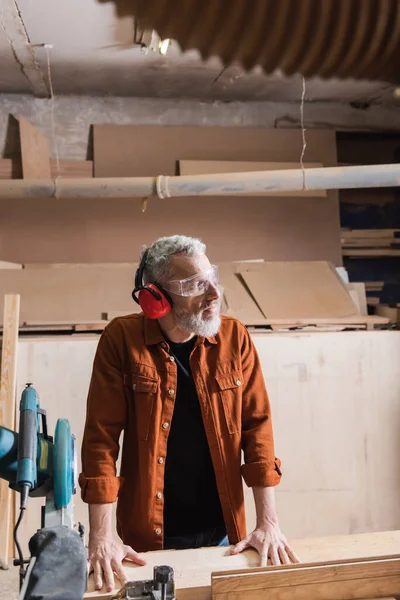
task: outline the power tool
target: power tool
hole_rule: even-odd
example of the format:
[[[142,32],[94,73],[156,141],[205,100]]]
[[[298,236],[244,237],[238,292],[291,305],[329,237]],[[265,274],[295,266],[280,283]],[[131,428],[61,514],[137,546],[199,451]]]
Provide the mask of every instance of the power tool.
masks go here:
[[[57,528],[72,530],[74,526],[73,515],[73,498],[77,484],[77,474],[75,444],[75,437],[72,435],[68,419],[57,419],[54,438],[48,434],[46,412],[40,406],[39,396],[32,384],[28,383],[22,394],[19,409],[19,433],[0,426],[0,477],[8,481],[11,488],[20,493],[20,513],[14,531],[14,540],[16,544],[19,558],[13,563],[20,566],[20,586],[23,587],[23,582],[26,572],[24,566],[28,561],[24,561],[17,534],[29,497],[45,497],[45,504],[42,509],[41,527],[42,531],[51,531],[53,535]]]
[[[141,600],[146,597],[149,600],[176,600],[175,591],[174,572],[172,568],[168,566],[163,565],[161,566],[155,566],[153,572],[153,580],[137,581],[128,582],[122,589],[112,600]]]

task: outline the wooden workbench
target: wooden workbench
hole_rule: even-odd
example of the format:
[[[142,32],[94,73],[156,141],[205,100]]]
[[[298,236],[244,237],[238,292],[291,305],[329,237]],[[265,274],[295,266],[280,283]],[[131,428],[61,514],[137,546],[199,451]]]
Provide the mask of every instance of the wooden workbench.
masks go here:
[[[229,555],[229,548],[221,548],[217,547],[180,551],[172,551],[150,552],[142,555],[147,559],[147,565],[143,567],[136,567],[129,563],[125,565],[130,580],[152,579],[153,566],[165,564],[174,568],[177,593],[177,600],[211,600],[211,573],[231,571],[242,569],[252,569],[258,566],[258,554],[254,551],[246,551],[239,555],[233,556]],[[400,530],[386,532],[292,540],[291,545],[303,563],[314,563],[394,555],[400,553]],[[110,598],[113,593],[108,593],[104,590],[100,592],[93,591],[94,587],[92,577],[90,577],[85,599],[94,598],[105,600]]]

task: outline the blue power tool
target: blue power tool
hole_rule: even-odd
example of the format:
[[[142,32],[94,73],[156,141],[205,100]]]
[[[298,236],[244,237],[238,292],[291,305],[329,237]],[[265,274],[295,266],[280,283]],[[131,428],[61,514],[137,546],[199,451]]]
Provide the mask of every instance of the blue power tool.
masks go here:
[[[77,473],[76,464],[75,439],[71,432],[68,420],[60,418],[56,424],[54,439],[48,435],[46,413],[40,406],[38,394],[32,384],[27,384],[21,396],[20,407],[19,434],[4,427],[0,427],[0,478],[7,480],[12,488],[20,493],[20,514],[14,532],[14,539],[18,548],[19,560],[14,563],[19,564],[23,579],[23,557],[17,538],[17,531],[27,505],[28,497],[45,497],[45,504],[42,508],[42,529],[64,525],[73,529],[73,496],[76,490],[76,479]]]

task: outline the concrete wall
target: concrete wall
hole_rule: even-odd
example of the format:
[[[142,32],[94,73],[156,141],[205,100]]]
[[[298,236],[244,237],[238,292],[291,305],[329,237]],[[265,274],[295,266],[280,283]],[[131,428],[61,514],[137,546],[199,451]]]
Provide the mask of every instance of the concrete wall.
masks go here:
[[[219,126],[287,127],[300,127],[300,109],[298,103],[280,102],[216,102],[210,103],[190,100],[135,98],[56,96],[53,105],[51,100],[34,98],[27,95],[0,95],[0,157],[11,157],[18,149],[15,124],[10,123],[10,115],[16,117],[20,114],[24,116],[40,129],[50,139],[53,157],[55,154],[55,140],[57,145],[59,154],[62,158],[80,159],[91,158],[89,138],[89,129],[91,124],[113,123],[117,124]],[[348,103],[306,102],[304,111],[305,127],[310,128],[345,130],[382,131],[400,130],[400,112],[396,106],[386,107],[373,106],[364,110],[353,108]],[[54,138],[52,128],[52,106],[54,110]]]

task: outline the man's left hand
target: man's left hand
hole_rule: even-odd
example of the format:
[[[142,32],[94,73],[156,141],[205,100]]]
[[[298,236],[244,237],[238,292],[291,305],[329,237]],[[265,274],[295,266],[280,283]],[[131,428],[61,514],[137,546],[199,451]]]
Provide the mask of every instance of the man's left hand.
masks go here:
[[[239,543],[231,550],[231,554],[237,554],[250,547],[254,548],[260,554],[260,566],[263,567],[267,566],[269,558],[273,565],[296,563],[301,562],[292,549],[288,544],[286,538],[277,524],[269,523],[267,525],[257,528]]]

